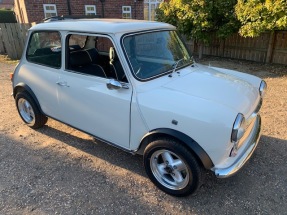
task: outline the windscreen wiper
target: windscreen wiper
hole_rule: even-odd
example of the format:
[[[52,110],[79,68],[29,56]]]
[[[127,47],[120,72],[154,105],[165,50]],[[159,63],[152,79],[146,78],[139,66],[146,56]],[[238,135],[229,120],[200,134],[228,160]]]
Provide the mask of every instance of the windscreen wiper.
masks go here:
[[[180,59],[176,61],[174,61],[176,62],[172,65],[173,69],[171,74],[169,74],[169,77],[172,77],[172,73],[174,73],[175,72],[178,65],[183,59],[184,61],[184,58]],[[176,73],[181,74],[179,72]]]

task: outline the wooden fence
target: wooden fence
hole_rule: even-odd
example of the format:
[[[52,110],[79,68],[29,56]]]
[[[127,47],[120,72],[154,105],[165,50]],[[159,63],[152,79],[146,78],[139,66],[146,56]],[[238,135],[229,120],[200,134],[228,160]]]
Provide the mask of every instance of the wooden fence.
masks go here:
[[[235,34],[228,38],[224,40],[217,39],[216,37],[213,37],[209,45],[203,45],[202,50],[201,49],[203,55],[216,56],[236,59],[240,59],[247,60],[264,63],[270,63],[283,64],[287,65],[287,31],[276,31],[273,33],[270,32],[262,34],[258,37],[254,38],[244,38],[237,34]],[[191,40],[186,42],[191,49],[194,54],[198,55],[200,51],[200,45],[195,42]]]
[[[209,45],[201,46],[201,50],[203,55],[217,56],[229,58],[248,60],[264,63],[274,63],[287,65],[287,31],[276,31],[273,33],[265,33],[255,38],[244,38],[236,34],[224,40],[219,40],[214,36]],[[20,59],[22,54],[27,35],[27,31],[33,24],[9,24],[4,24],[0,23],[0,54],[7,54],[12,59]],[[193,40],[186,42],[194,54],[199,54],[200,50],[200,46]]]
[[[26,39],[28,30],[31,26],[31,24],[27,24],[9,23],[0,23],[0,54],[6,54],[12,59],[20,59],[22,54]]]

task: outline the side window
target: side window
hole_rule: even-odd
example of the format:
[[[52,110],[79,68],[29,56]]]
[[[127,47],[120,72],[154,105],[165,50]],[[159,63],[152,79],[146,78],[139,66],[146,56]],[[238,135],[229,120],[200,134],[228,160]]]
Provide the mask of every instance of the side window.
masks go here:
[[[84,75],[88,75],[95,76],[103,78],[114,79],[121,81],[126,81],[125,73],[124,72],[111,40],[107,37],[103,36],[95,36],[75,34],[69,34],[67,38],[66,42],[69,48],[70,49],[66,51],[67,55],[67,70],[73,72],[79,73]]]
[[[34,32],[30,37],[30,38],[26,54],[26,57],[29,62],[43,65],[55,68],[60,68],[61,66],[61,37],[59,32],[51,31],[45,31],[41,32]]]

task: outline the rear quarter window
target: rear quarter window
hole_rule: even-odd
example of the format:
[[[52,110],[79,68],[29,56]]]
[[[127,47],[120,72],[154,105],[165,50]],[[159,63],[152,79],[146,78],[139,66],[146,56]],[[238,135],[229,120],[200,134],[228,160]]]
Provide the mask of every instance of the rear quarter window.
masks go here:
[[[41,31],[39,32],[33,32],[30,37],[26,54],[26,57],[29,62],[38,64],[43,65],[54,68],[60,68],[61,66],[61,54],[62,50],[61,43],[61,37],[59,32],[53,31]]]
[[[73,34],[74,35],[70,35],[69,40],[69,47],[70,51],[74,51],[76,50],[83,49],[85,47],[87,39],[87,36],[83,35],[79,35]]]
[[[110,47],[113,47],[113,44],[110,39],[109,39],[105,37],[97,37],[96,42],[96,47],[99,52],[104,52],[109,53]]]

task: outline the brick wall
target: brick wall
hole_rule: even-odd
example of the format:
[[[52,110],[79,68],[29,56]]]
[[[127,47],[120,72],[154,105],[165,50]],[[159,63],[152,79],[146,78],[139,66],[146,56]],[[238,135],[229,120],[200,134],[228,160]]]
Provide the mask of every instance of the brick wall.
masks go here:
[[[24,0],[26,1],[20,0],[15,0],[15,12],[18,18],[17,17],[18,22],[27,23],[37,22],[41,22],[45,18],[43,4],[56,4],[57,12],[58,16],[65,15],[69,15],[67,3],[67,0]],[[104,3],[104,18],[122,18],[122,6],[131,6],[132,18],[135,19],[144,19],[143,11],[144,13],[143,6],[143,0],[135,2],[132,0],[106,0]],[[85,15],[85,5],[96,5],[96,11],[97,15],[103,16],[102,3],[98,0],[70,0],[71,15]],[[23,14],[20,13],[22,8]]]
[[[68,11],[67,2],[66,0],[25,0],[26,11],[27,13],[28,18],[28,22],[32,23],[33,22],[42,22],[42,21],[45,17],[44,13],[44,9],[43,4],[56,4],[57,13],[59,16],[62,15],[68,15]]]
[[[0,4],[0,9],[9,9],[9,10],[13,8],[14,1],[12,0],[2,0]]]
[[[104,11],[105,18],[122,18],[122,6],[131,6],[132,18],[133,19],[144,19],[144,18],[143,11],[144,13],[143,6],[143,1],[137,1],[135,4],[134,0],[120,0],[122,1],[114,0],[106,0],[105,4],[105,13]]]

